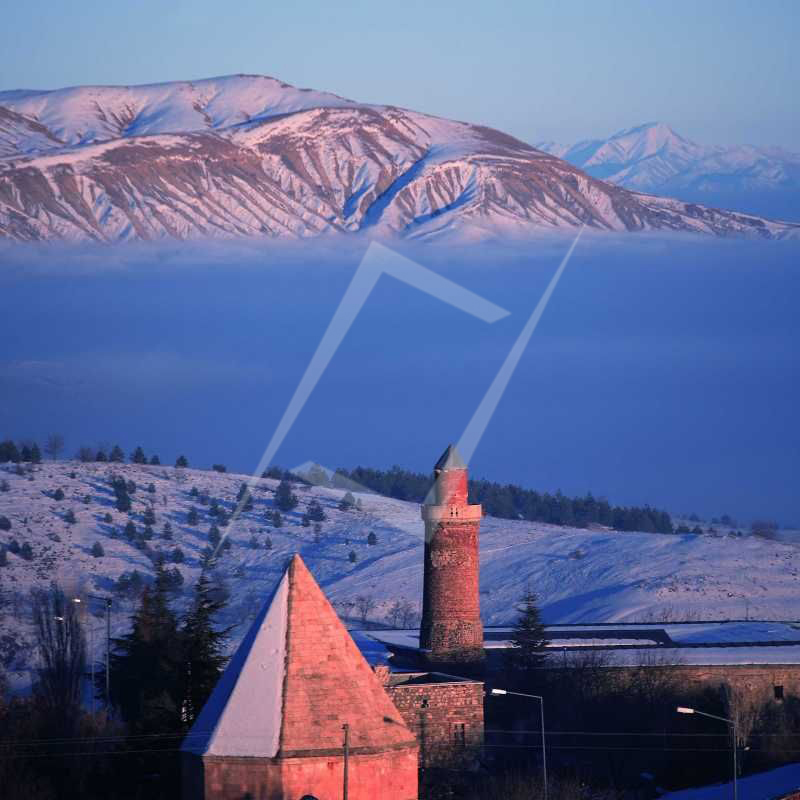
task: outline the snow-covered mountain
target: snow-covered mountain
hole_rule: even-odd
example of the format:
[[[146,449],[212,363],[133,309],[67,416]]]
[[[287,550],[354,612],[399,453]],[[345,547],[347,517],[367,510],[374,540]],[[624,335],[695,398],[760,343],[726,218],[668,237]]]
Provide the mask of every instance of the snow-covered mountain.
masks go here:
[[[0,91],[0,236],[15,240],[119,241],[145,239],[251,235],[302,238],[324,233],[365,231],[392,236],[431,238],[449,234],[470,237],[525,235],[540,231],[581,226],[610,231],[664,230],[777,238],[800,235],[800,228],[748,215],[708,209],[694,204],[632,192],[596,179],[566,162],[495,130],[388,106],[364,105],[331,94],[297,89],[265,76],[233,76],[224,78],[133,87],[81,87],[50,91]]]
[[[515,603],[528,586],[536,590],[547,622],[582,622],[741,618],[792,619],[796,614],[800,551],[798,546],[753,536],[705,535],[671,535],[574,529],[484,517],[481,528],[481,606],[486,624],[509,624],[515,613]],[[7,545],[13,539],[31,546],[32,560],[7,551],[7,564],[0,567],[0,661],[21,669],[30,658],[31,632],[26,602],[30,589],[56,582],[79,596],[114,594],[114,634],[125,631],[135,602],[113,592],[113,585],[125,571],[153,575],[152,557],[124,534],[125,525],[132,520],[140,534],[144,529],[144,512],[150,507],[156,519],[147,549],[164,552],[169,567],[179,570],[188,589],[199,577],[201,553],[209,542],[211,499],[230,512],[245,476],[171,467],[47,462],[24,476],[7,469],[0,473],[9,490],[0,492],[0,515],[10,520],[10,530],[0,532],[0,543]],[[356,596],[370,597],[376,602],[369,618],[383,620],[392,603],[406,599],[418,612],[422,593],[423,528],[417,504],[361,493],[361,509],[339,510],[341,491],[320,487],[296,486],[300,506],[283,516],[283,526],[275,527],[266,517],[274,508],[275,481],[262,479],[254,493],[254,504],[231,529],[232,549],[222,551],[217,570],[232,594],[225,617],[239,637],[277,582],[289,556],[298,551],[328,595],[340,609],[351,609]],[[131,514],[117,512],[109,479],[112,472],[136,483]],[[319,500],[327,517],[319,534],[300,521],[311,500]],[[173,564],[171,553],[178,546],[184,559]],[[187,515],[195,507],[199,520],[191,525]],[[175,597],[178,606],[187,602],[186,590]],[[170,539],[162,533],[166,521],[173,527]],[[102,546],[103,556],[91,554],[96,541]],[[375,532],[377,543],[369,544],[369,532]]]
[[[564,159],[595,177],[636,191],[657,193],[705,203],[729,202],[739,208],[757,211],[771,198],[769,209],[773,214],[781,206],[788,211],[800,209],[800,154],[776,147],[733,146],[729,147],[700,145],[683,137],[663,122],[653,122],[620,131],[605,139],[584,140],[572,145],[544,142],[538,143],[536,147]]]

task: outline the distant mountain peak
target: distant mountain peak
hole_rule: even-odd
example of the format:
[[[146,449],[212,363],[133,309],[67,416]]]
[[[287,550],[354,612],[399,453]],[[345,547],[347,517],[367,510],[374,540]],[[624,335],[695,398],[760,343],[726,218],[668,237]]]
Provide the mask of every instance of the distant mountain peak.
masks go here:
[[[745,215],[701,208],[674,200],[634,193],[604,182],[593,170],[612,163],[615,172],[644,160],[654,169],[671,169],[663,155],[667,141],[670,159],[692,157],[690,144],[659,122],[604,140],[582,143],[577,160],[573,151],[548,155],[500,131],[389,106],[362,104],[331,93],[297,88],[268,76],[234,75],[198,80],[131,86],[87,86],[44,91],[0,91],[0,237],[26,241],[56,239],[112,242],[140,239],[253,236],[304,238],[326,233],[372,232],[408,238],[504,238],[585,225],[599,231],[663,230],[776,238],[796,234],[796,228]]]

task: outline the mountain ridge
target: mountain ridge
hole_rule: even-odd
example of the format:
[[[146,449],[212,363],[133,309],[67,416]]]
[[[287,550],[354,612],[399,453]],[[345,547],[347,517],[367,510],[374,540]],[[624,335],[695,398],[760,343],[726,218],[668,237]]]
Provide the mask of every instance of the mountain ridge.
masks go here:
[[[586,226],[601,231],[682,231],[722,236],[747,235],[770,239],[800,236],[800,226],[772,222],[752,214],[734,213],[627,190],[604,182],[560,159],[500,131],[386,105],[362,104],[330,93],[296,88],[269,77],[240,75],[189,82],[170,82],[134,87],[73,87],[61,90],[0,92],[0,237],[18,241],[53,240],[115,242],[143,239],[255,236],[301,239],[331,232],[345,233],[367,230],[391,237],[435,239],[454,235],[466,239],[517,236]]]

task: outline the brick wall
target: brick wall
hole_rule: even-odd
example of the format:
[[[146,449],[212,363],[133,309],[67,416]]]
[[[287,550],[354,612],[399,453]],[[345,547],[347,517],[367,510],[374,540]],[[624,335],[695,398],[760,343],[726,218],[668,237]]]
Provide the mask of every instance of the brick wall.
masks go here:
[[[484,723],[484,692],[482,683],[469,681],[450,683],[428,683],[387,686],[387,692],[400,712],[406,724],[417,735],[420,751],[420,763],[421,767],[442,766],[458,767],[474,758],[476,751],[483,743]]]

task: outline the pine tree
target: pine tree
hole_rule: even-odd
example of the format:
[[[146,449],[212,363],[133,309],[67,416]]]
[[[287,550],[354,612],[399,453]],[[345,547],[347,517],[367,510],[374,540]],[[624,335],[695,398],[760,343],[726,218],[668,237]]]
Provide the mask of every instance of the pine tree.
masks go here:
[[[130,458],[131,463],[140,464],[146,464],[147,460],[143,450],[141,446],[137,446]]]
[[[160,459],[158,455],[154,454],[151,458],[149,463],[152,465],[159,465],[161,464]]]
[[[507,652],[510,668],[522,671],[540,666],[545,661],[545,653],[544,649],[547,641],[537,602],[537,595],[529,590],[522,597],[518,608],[519,616],[512,630],[510,640],[512,647]]]
[[[147,507],[145,511],[143,517],[143,522],[147,525],[153,526],[156,522],[156,519],[154,511],[151,507]]]
[[[5,546],[0,546],[0,567],[5,567],[8,562],[7,555],[7,551]]]
[[[171,523],[168,521],[166,521],[163,526],[163,538],[168,541],[173,539],[173,531]]]
[[[10,520],[5,516],[0,516],[0,531],[6,531],[10,530],[12,526]]]
[[[221,541],[221,536],[219,528],[216,524],[212,524],[209,530],[209,542],[212,548],[216,549]]]
[[[225,602],[224,596],[215,591],[204,570],[195,586],[193,604],[185,619],[181,632],[182,669],[181,702],[182,717],[187,728],[191,726],[217,683],[227,660],[225,653],[225,644],[230,629],[217,630],[214,625],[214,619],[224,606]]]
[[[105,463],[109,460],[104,450],[100,449],[96,452],[95,460],[100,463]]]
[[[170,557],[173,563],[179,564],[184,562],[185,558],[183,551],[180,547],[175,547],[171,552]]]
[[[349,491],[347,491],[342,498],[339,503],[338,508],[344,511],[348,511],[355,507],[356,503],[353,494]]]
[[[357,555],[355,551],[351,549],[348,556],[350,563],[356,563],[357,559]]]
[[[367,541],[368,545],[376,545],[377,543],[377,537],[376,535],[372,530],[367,537]]]
[[[193,526],[198,524],[199,518],[197,510],[195,508],[191,508],[187,515],[187,524]]]
[[[279,511],[275,510],[272,512],[271,519],[272,525],[277,528],[281,527],[283,524],[283,520],[282,516]]]
[[[186,468],[190,465],[187,459],[184,455],[180,455],[176,460],[175,465],[178,468]]]
[[[131,632],[113,642],[115,646],[111,656],[111,700],[132,732],[142,734],[179,730],[181,721],[183,669],[179,630],[176,618],[168,603],[169,578],[159,565],[154,584],[143,591],[138,609],[133,616]]]
[[[297,497],[292,491],[291,486],[288,481],[284,479],[279,484],[275,492],[274,500],[276,507],[282,511],[287,512],[291,511],[297,506],[299,501]]]
[[[32,561],[34,556],[31,545],[27,542],[24,542],[20,550],[20,557],[27,561]]]
[[[53,495],[53,499],[57,501],[61,501],[63,500],[65,495],[64,494],[63,490],[61,488],[57,488],[54,493]]]
[[[112,448],[109,459],[111,463],[120,463],[124,462],[124,453],[122,449],[119,445],[116,445]]]
[[[148,493],[153,494],[155,494],[156,490],[154,483],[150,482],[152,483],[149,483],[147,489]]]
[[[316,522],[324,521],[326,517],[325,513],[319,501],[314,499],[309,503],[306,515],[309,520]]]
[[[104,557],[105,554],[102,545],[99,541],[96,541],[91,549],[91,555],[96,558]]]
[[[77,520],[74,512],[72,509],[68,509],[64,516],[65,521],[69,524],[75,524]]]
[[[266,550],[271,550],[273,545],[271,538],[268,536],[266,536],[264,542],[264,546]]]
[[[136,527],[133,521],[129,520],[126,524],[124,530],[125,537],[129,540],[133,540],[136,536]]]
[[[31,461],[33,464],[37,464],[41,463],[42,457],[40,449],[37,443],[33,442],[31,449]]]

